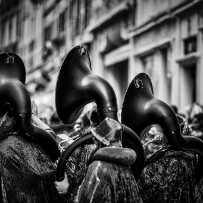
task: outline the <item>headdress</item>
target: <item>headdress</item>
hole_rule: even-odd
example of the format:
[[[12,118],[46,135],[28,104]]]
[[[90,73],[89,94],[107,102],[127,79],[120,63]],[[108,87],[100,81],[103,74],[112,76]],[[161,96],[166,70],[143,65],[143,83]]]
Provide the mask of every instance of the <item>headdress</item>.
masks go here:
[[[21,58],[17,55],[13,53],[0,53],[0,99],[2,103],[8,103],[12,106],[12,110],[14,115],[17,128],[22,134],[33,141],[38,143],[42,148],[50,157],[54,162],[60,154],[55,138],[44,130],[40,128],[33,125],[31,121],[32,110],[31,109],[31,101],[30,96],[24,84],[26,79],[25,68],[24,64]]]
[[[191,136],[183,136],[181,132],[180,125],[176,115],[172,108],[164,102],[156,98],[153,94],[153,88],[152,83],[148,75],[144,73],[141,73],[134,77],[134,78],[127,89],[123,104],[121,118],[121,122],[132,129],[136,133],[140,136],[142,132],[149,126],[154,125],[152,124],[157,124],[161,126],[164,134],[168,142],[174,149],[181,150],[188,150],[197,152],[203,158],[203,141],[195,137]]]
[[[101,122],[106,118],[109,118],[118,121],[117,112],[117,101],[115,93],[111,85],[103,78],[98,76],[93,73],[91,67],[91,63],[89,55],[85,47],[81,46],[76,46],[68,53],[61,67],[57,82],[56,91],[56,108],[58,115],[62,122],[68,125],[73,123],[78,118],[82,111],[84,106],[88,103],[92,102],[96,102],[99,118]],[[125,146],[131,148],[135,151],[137,155],[137,159],[133,167],[135,173],[140,174],[143,168],[144,160],[144,153],[142,145],[137,135],[131,130],[127,126],[122,125],[122,140]],[[86,138],[82,138],[82,140],[78,140],[74,143],[72,145],[65,154],[63,160],[59,161],[58,167],[59,171],[58,175],[63,174],[64,161],[68,155],[69,156],[72,151],[76,147],[80,146]]]

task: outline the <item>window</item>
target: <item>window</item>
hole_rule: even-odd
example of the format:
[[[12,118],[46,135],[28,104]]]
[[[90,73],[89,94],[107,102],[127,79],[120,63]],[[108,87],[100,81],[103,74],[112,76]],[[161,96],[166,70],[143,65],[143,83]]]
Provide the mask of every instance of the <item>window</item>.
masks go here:
[[[154,55],[150,55],[145,57],[144,56],[143,61],[144,68],[145,72],[149,75],[150,78],[153,74],[153,70],[154,62]]]
[[[46,42],[50,40],[51,40],[52,36],[52,24],[50,25],[49,26],[45,28],[44,37],[44,41]]]
[[[201,8],[200,6],[199,12],[199,16],[198,14],[199,20],[198,18],[199,23],[198,23],[200,27],[203,26],[203,5]]]
[[[29,60],[29,66],[32,67],[33,67],[33,57],[31,56]]]
[[[64,32],[65,30],[65,11],[59,15],[59,34]]]
[[[4,45],[5,37],[5,22],[4,24],[2,20],[1,25],[2,26],[1,33],[1,44]]]
[[[33,51],[35,47],[35,42],[36,41],[32,40],[29,45],[29,51],[32,52],[33,52]]]
[[[85,0],[85,14],[84,21],[84,25],[85,29],[89,24],[90,20],[90,0]]]
[[[190,53],[198,51],[197,50],[197,37],[195,36],[191,37],[190,37],[184,40],[184,53],[185,55]]]
[[[155,60],[154,62],[155,58],[154,60],[154,54],[149,54],[151,55],[144,56],[142,60],[143,64],[144,72],[149,75],[150,78],[152,82],[153,86],[154,95],[157,95],[159,90],[159,75],[158,71],[154,68]]]
[[[12,17],[11,20],[9,22],[9,41],[13,40],[12,39]]]
[[[77,1],[72,1],[72,2],[70,6],[70,19],[72,31],[72,37],[73,39],[76,35],[80,34],[80,18],[81,20],[80,11],[80,0],[75,0]]]
[[[80,11],[80,0],[75,1],[77,2],[77,3],[76,7],[77,5],[76,13],[76,26],[75,31],[77,35],[80,33],[80,18],[81,20]]]

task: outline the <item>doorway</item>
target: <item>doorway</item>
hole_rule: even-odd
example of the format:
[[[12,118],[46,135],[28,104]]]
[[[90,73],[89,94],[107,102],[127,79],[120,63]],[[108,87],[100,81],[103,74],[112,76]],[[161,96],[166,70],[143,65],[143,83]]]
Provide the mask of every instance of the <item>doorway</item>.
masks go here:
[[[120,62],[107,67],[106,66],[105,77],[112,86],[116,94],[118,106],[118,108],[119,110],[122,106],[123,101],[125,94],[126,91],[128,86],[128,60],[125,60]]]
[[[181,75],[180,82],[181,80],[180,87],[180,96],[181,106],[185,109],[189,104],[190,106],[193,102],[197,101],[196,88],[197,90],[196,85],[197,81],[196,77],[196,64],[190,64],[192,65],[184,66],[183,65],[181,72],[182,72]]]

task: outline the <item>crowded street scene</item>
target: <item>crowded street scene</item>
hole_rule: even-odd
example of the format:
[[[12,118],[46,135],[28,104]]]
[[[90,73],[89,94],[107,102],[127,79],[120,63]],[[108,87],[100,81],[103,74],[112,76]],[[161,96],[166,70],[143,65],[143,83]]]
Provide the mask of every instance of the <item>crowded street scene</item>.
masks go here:
[[[55,0],[0,0],[0,202],[5,203],[203,203],[203,38],[203,0]]]

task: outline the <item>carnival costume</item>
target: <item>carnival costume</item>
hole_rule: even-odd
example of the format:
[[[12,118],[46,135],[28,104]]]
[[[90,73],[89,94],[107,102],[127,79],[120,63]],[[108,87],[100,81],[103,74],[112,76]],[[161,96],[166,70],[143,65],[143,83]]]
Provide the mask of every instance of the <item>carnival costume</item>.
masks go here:
[[[173,110],[164,102],[155,98],[153,94],[153,89],[151,81],[148,75],[144,73],[139,73],[132,81],[129,86],[124,99],[121,119],[123,123],[133,129],[139,136],[145,148],[145,151],[148,156],[146,159],[144,169],[138,183],[143,202],[158,202],[162,203],[169,202],[196,202],[195,186],[202,178],[202,170],[203,144],[202,140],[189,135],[191,135],[181,118],[176,116]],[[150,133],[150,128],[155,125],[157,125],[162,128],[162,132]],[[150,154],[146,150],[148,145],[155,146],[157,148]]]
[[[25,68],[22,59],[17,55],[13,53],[0,53],[0,105],[1,107],[0,112],[2,116],[0,119],[0,170],[1,192],[1,202],[6,203],[15,203],[20,202],[24,203],[59,202],[63,202],[63,198],[59,196],[54,186],[55,172],[56,167],[54,163],[60,154],[55,138],[50,134],[41,128],[34,125],[32,121],[31,101],[28,93],[25,87]]]
[[[84,179],[78,187],[77,193],[74,199],[75,202],[142,202],[134,175],[138,178],[143,168],[144,158],[144,153],[142,145],[137,135],[132,130],[118,122],[117,113],[117,103],[115,93],[109,83],[101,77],[97,76],[92,73],[90,59],[87,50],[82,46],[77,46],[70,51],[66,57],[61,68],[58,78],[56,90],[56,108],[59,118],[66,124],[70,124],[74,122],[82,112],[84,105],[91,102],[95,102],[97,106],[97,111],[98,119],[95,126],[91,126],[84,136],[82,132],[77,140],[68,146],[61,156],[58,163],[56,177],[58,182],[64,180],[64,173],[68,160],[72,155],[75,150],[86,145],[96,144],[97,148],[91,151],[87,162],[83,163],[86,168],[85,173],[81,174]],[[130,148],[122,148],[123,143]]]

